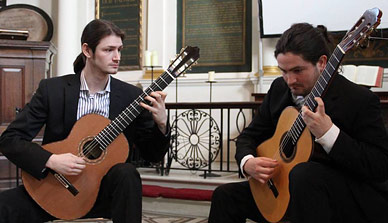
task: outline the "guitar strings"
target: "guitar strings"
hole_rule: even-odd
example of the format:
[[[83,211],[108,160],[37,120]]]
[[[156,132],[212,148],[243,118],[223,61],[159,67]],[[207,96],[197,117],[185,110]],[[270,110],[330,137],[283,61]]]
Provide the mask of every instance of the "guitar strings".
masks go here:
[[[88,157],[94,148],[100,147],[99,139],[102,144],[106,136],[112,136],[111,141],[105,141],[106,145],[102,145],[100,146],[108,147],[110,143],[133,121],[129,116],[129,114],[125,113],[126,110],[133,115],[134,120],[140,113],[132,103],[122,112],[121,114],[106,127],[96,136],[95,136],[91,142],[85,146],[85,148],[79,156],[82,157]],[[162,75],[145,90],[135,101],[141,111],[142,107],[139,107],[140,103],[138,100],[145,102],[144,98],[149,95],[146,90],[150,90],[153,92],[156,90],[163,90],[170,83],[175,79],[173,75],[169,72],[165,71]],[[195,60],[191,60],[191,64],[183,64],[187,67],[180,72],[174,72],[175,77],[179,76],[183,72],[195,62],[198,58]],[[114,125],[118,126],[120,131],[116,131],[113,135],[111,135],[112,131],[109,132],[110,129],[116,130],[114,127]],[[121,115],[125,115],[131,122],[127,122],[125,118]],[[128,125],[125,126],[120,119],[124,121]],[[132,114],[135,110],[138,114],[136,115]],[[160,88],[158,89],[152,89],[153,86]],[[166,77],[171,77],[171,80],[167,80]],[[124,127],[122,128],[117,124],[120,124]],[[165,87],[160,87],[163,83]],[[131,105],[134,110],[131,110]],[[188,54],[184,57],[187,58]],[[101,149],[104,150],[106,149]]]
[[[324,70],[320,76],[317,82],[308,96],[304,104],[308,106],[312,110],[316,108],[317,102],[312,99],[319,95],[321,96],[325,89],[324,85],[328,85],[329,82],[335,73],[337,69],[336,67],[339,65],[344,55],[337,45],[334,51],[327,64]],[[280,145],[279,150],[273,157],[274,159],[278,159],[282,157],[281,155],[282,153],[287,154],[291,153],[290,149],[293,149],[296,145],[298,141],[306,126],[301,116],[301,111],[300,111],[294,123],[283,139]],[[334,59],[337,64],[335,68],[332,64]],[[331,75],[327,70],[332,67]],[[349,37],[353,42],[354,36]],[[293,145],[289,147],[286,146],[290,143]],[[295,140],[292,142],[293,138]],[[292,137],[295,136],[295,139]]]
[[[119,114],[117,118],[116,118],[108,125],[97,135],[94,138],[90,143],[86,145],[79,155],[81,157],[87,157],[91,154],[94,149],[98,148],[102,150],[101,146],[108,147],[110,143],[114,141],[114,140],[129,124],[123,116],[124,115],[129,118],[132,122],[133,121],[125,112],[126,110],[132,114],[134,119],[142,112],[138,110],[134,107],[132,102],[123,112]],[[168,73],[165,72],[134,101],[138,106],[138,109],[142,110],[143,109],[138,101],[138,100],[145,101],[145,97],[148,95],[147,90],[149,90],[153,92],[158,90],[162,90],[168,86],[168,80],[164,80]],[[159,87],[164,83],[165,87]],[[124,128],[122,128],[117,124],[121,124]],[[106,141],[105,138],[109,138],[110,140]],[[134,115],[135,110],[138,115]],[[124,125],[122,121],[124,121],[127,126]],[[118,127],[119,131],[114,127],[114,126]],[[174,80],[172,77],[170,83]],[[101,142],[101,144],[98,141],[99,139]],[[100,145],[103,143],[106,145]]]

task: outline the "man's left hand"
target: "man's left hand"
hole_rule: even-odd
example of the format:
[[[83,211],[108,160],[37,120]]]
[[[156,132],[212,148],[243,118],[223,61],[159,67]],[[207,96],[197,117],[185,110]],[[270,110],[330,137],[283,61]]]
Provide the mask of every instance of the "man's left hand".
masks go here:
[[[324,104],[321,98],[319,97],[315,97],[317,98],[314,98],[318,104],[318,105],[315,112],[312,112],[307,106],[303,106],[302,109],[302,117],[307,126],[311,132],[316,138],[320,138],[330,129],[333,124],[331,118],[325,113],[325,109]]]
[[[150,96],[146,96],[145,99],[149,101],[150,105],[141,102],[140,105],[144,108],[151,112],[154,120],[156,124],[157,124],[160,131],[164,134],[166,134],[167,129],[166,124],[167,126],[167,118],[165,106],[165,99],[167,95],[167,94],[161,91],[155,91],[150,94]]]

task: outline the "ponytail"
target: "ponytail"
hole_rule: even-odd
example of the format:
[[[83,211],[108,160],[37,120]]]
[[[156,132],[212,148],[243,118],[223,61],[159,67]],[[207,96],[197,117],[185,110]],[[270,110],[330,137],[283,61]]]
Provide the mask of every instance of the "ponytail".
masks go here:
[[[75,73],[78,73],[82,71],[82,70],[85,66],[85,62],[86,60],[84,54],[81,52],[77,57],[73,63],[73,68]]]

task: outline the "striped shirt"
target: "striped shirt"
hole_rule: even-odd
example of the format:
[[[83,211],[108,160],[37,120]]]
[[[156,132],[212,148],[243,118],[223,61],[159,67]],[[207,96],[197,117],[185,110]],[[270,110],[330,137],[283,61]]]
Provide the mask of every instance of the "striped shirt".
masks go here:
[[[103,116],[107,118],[109,117],[110,91],[110,87],[111,77],[109,76],[108,82],[104,90],[101,91],[94,94],[90,94],[89,91],[84,75],[83,71],[81,74],[80,81],[81,82],[77,113],[77,120],[84,116],[84,115],[93,113],[94,114],[98,114]]]

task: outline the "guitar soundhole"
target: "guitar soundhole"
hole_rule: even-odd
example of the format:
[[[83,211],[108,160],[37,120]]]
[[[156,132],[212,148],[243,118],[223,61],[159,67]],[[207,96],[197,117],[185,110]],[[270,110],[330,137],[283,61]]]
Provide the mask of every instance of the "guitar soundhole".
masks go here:
[[[296,149],[296,146],[292,144],[292,139],[288,134],[284,134],[281,141],[280,140],[281,144],[280,147],[279,145],[281,157],[286,161],[290,161],[294,158]]]
[[[91,137],[87,137],[89,138],[84,139],[82,143],[81,144],[81,149],[82,157],[86,157],[90,164],[91,163],[95,163],[99,161],[103,158],[104,152],[105,150],[101,148],[99,144],[95,141],[93,139],[95,138]]]

